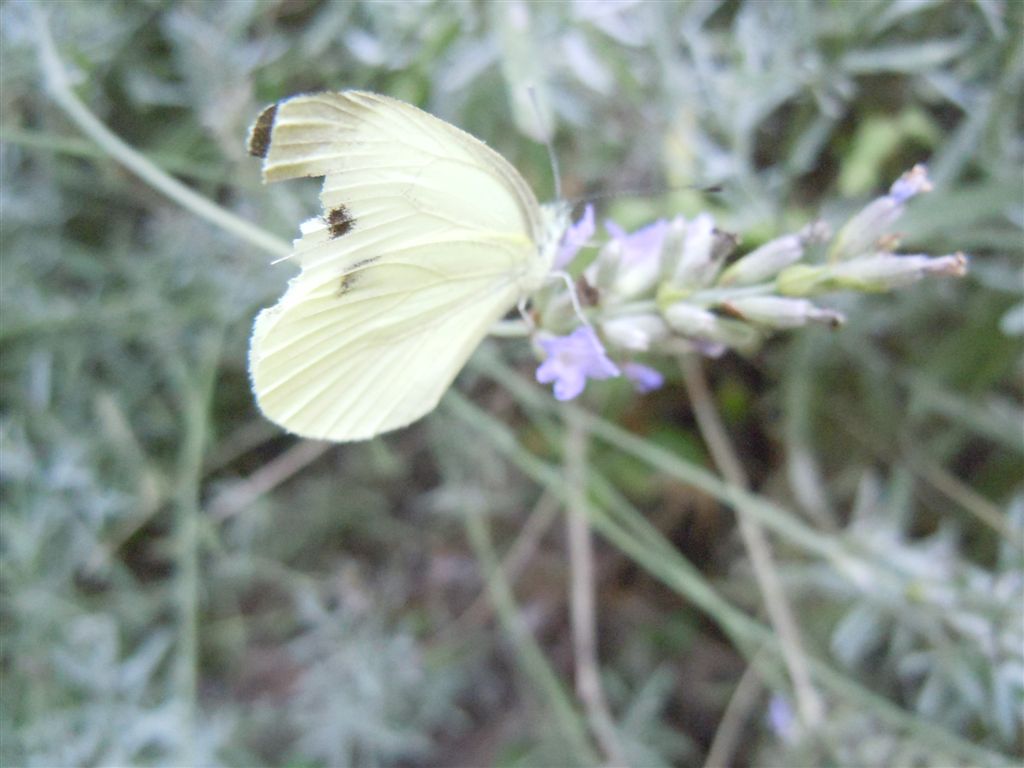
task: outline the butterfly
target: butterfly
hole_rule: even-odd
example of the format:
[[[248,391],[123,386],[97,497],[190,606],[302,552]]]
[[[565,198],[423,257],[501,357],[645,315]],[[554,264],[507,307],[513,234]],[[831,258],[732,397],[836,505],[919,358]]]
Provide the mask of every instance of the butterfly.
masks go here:
[[[249,353],[250,378],[260,409],[271,421],[300,436],[341,442],[363,440],[408,425],[432,411],[491,326],[546,281],[568,218],[567,205],[540,206],[525,180],[504,158],[475,137],[405,102],[371,92],[343,91],[294,96],[265,108],[249,131],[249,152],[261,158],[264,183],[303,177],[324,177],[321,193],[322,215],[303,223],[289,258],[302,267],[277,304],[260,312],[254,324]]]

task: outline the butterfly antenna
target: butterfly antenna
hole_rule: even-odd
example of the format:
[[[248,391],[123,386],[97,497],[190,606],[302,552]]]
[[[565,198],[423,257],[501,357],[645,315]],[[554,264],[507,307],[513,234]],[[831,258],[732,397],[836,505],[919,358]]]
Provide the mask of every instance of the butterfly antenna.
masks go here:
[[[654,197],[668,193],[689,190],[698,192],[708,195],[717,195],[723,192],[724,188],[721,184],[707,185],[692,184],[690,185],[673,185],[657,187],[653,186],[645,188],[630,188],[592,194],[585,197],[575,198],[568,201],[575,206],[581,203],[592,203],[600,200],[625,197]]]
[[[562,195],[559,166],[551,134],[546,128],[542,113],[536,88],[530,84],[527,89],[537,121],[539,132],[542,136],[548,154],[553,176],[555,195],[557,200],[562,201]]]

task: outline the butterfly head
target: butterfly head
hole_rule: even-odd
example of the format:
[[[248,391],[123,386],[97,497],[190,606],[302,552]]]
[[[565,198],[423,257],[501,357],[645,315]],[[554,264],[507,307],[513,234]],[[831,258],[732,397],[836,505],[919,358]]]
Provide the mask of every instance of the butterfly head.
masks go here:
[[[538,248],[545,275],[549,272],[554,264],[562,239],[571,222],[572,204],[567,201],[560,200],[541,205],[541,219],[542,225],[540,237],[538,241]]]

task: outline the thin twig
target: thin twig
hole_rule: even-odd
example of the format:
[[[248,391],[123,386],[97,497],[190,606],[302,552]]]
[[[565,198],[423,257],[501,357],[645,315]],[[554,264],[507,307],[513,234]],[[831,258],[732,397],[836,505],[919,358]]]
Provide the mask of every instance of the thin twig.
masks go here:
[[[218,521],[222,521],[233,516],[293,476],[327,452],[334,445],[328,442],[303,440],[261,467],[244,479],[234,484],[217,495],[209,505],[209,512],[212,518]]]
[[[917,449],[912,435],[900,435],[898,443],[901,450],[900,457],[915,476],[929,485],[932,489],[974,516],[983,524],[989,527],[1016,548],[1024,550],[1024,537],[1014,528],[1009,520],[997,506]],[[891,445],[880,441],[857,421],[848,415],[830,414],[849,435],[881,459],[887,459],[891,453]]]
[[[755,663],[751,662],[747,667],[736,686],[719,723],[704,763],[704,768],[726,768],[730,763],[750,711],[757,700],[763,686]]]
[[[175,680],[178,698],[183,704],[179,748],[179,764],[195,766],[197,737],[199,722],[199,615],[201,600],[200,548],[202,513],[200,504],[202,468],[202,460],[208,437],[210,411],[216,380],[217,363],[222,349],[223,333],[222,328],[207,338],[194,374],[182,360],[171,357],[167,360],[168,378],[174,383],[183,423],[183,439],[179,449],[175,499],[175,547],[178,642],[175,659]]]
[[[822,701],[812,682],[799,630],[773,561],[769,542],[759,523],[747,513],[742,498],[737,493],[733,500],[741,536],[748,555],[772,625],[778,636],[783,659],[794,688],[794,693],[802,724],[811,731],[821,722],[824,712]],[[747,476],[733,449],[726,431],[720,420],[708,387],[700,360],[691,354],[679,359],[684,380],[698,426],[716,465],[730,486],[746,491],[749,487]]]
[[[587,737],[586,729],[571,700],[553,671],[534,637],[514,598],[512,591],[501,570],[490,537],[489,524],[485,513],[468,505],[463,518],[469,541],[480,564],[489,594],[502,627],[511,639],[511,645],[524,671],[547,701],[552,715],[566,740],[582,763],[592,763],[598,759]]]
[[[570,572],[570,599],[577,693],[583,705],[591,730],[611,764],[617,766],[628,765],[601,682],[597,654],[593,543],[587,515],[586,487],[586,454],[587,434],[581,422],[570,411],[567,415],[566,446],[566,463],[568,492],[567,507],[567,530]]]
[[[540,498],[523,525],[516,539],[507,551],[500,564],[500,569],[510,586],[515,586],[520,576],[536,550],[539,543],[554,521],[560,508],[558,501],[551,492],[545,491]],[[443,633],[446,638],[464,637],[468,628],[485,623],[493,612],[494,606],[488,594],[484,591],[473,602]]]
[[[45,85],[52,98],[81,130],[94,141],[111,157],[123,165],[145,182],[194,214],[276,257],[287,256],[291,251],[290,244],[269,234],[256,225],[232,214],[173,178],[109,130],[85,105],[74,93],[67,72],[60,59],[50,32],[44,12],[33,3],[31,7],[37,31],[37,43]]]
[[[914,448],[909,440],[905,442],[905,456],[912,470],[921,476],[935,490],[957,504],[983,524],[991,528],[1019,549],[1024,549],[1024,540],[1019,532],[1015,530],[1002,510],[961,480]]]
[[[265,419],[257,418],[246,422],[217,441],[217,445],[211,447],[210,454],[206,458],[204,464],[204,476],[208,476],[222,470],[245,454],[281,436],[280,429]]]

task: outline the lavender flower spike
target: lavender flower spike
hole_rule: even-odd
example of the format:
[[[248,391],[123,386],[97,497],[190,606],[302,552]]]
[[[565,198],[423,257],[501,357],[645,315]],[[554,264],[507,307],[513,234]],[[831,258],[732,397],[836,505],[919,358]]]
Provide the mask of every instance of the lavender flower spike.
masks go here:
[[[589,241],[596,231],[594,208],[592,204],[587,204],[583,214],[579,220],[568,227],[563,237],[557,254],[554,261],[554,268],[559,270],[563,269],[574,259],[576,255]]]
[[[588,378],[597,380],[617,377],[621,373],[617,366],[609,359],[594,329],[589,326],[581,326],[567,336],[539,339],[546,358],[536,370],[536,380],[541,383],[554,383],[554,395],[560,402],[576,398],[583,391]]]

